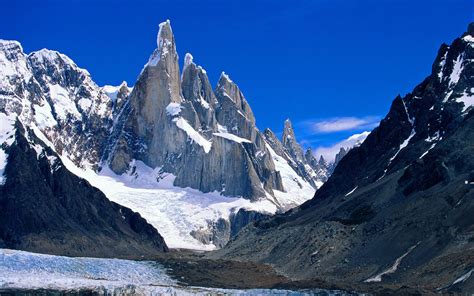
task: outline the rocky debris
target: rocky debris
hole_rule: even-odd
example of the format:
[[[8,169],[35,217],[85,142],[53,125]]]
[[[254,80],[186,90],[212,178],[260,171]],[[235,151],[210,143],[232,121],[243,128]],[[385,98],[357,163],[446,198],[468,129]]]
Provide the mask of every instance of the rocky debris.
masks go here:
[[[449,45],[442,45],[433,66],[432,73],[410,93],[403,97],[396,97],[387,115],[360,146],[352,149],[342,158],[329,179],[315,194],[314,198],[296,209],[246,228],[222,250],[217,251],[209,256],[271,263],[281,272],[295,277],[308,279],[315,278],[329,282],[335,282],[343,278],[346,283],[366,283],[372,287],[379,285],[401,285],[409,287],[422,287],[426,291],[436,292],[450,287],[472,268],[471,250],[474,246],[472,211],[474,207],[473,188],[468,182],[474,170],[473,151],[474,128],[473,93],[474,80],[473,54],[474,33],[470,24],[469,31]],[[467,292],[472,283],[467,281],[455,291]]]
[[[138,214],[125,207],[109,201],[102,192],[67,170],[56,153],[36,136],[34,132],[17,121],[13,144],[5,148],[8,158],[4,173],[6,180],[0,187],[0,211],[9,214],[0,216],[0,247],[5,248],[19,249],[37,252],[73,256],[114,257],[131,257],[150,256],[168,251],[167,246],[160,234]]]
[[[259,212],[248,210],[241,208],[236,213],[232,213],[230,217],[230,238],[234,238],[240,231],[242,229],[246,226],[252,223],[264,220],[270,218],[272,215],[267,214]]]

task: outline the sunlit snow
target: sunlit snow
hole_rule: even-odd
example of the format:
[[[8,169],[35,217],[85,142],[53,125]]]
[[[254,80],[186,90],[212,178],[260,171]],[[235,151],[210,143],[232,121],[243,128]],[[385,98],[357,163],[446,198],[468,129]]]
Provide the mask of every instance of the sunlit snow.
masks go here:
[[[212,146],[212,142],[208,140],[207,140],[190,125],[184,118],[180,117],[172,120],[176,123],[177,127],[181,129],[186,132],[186,133],[191,140],[199,145],[203,148],[206,153],[210,153],[209,152]]]

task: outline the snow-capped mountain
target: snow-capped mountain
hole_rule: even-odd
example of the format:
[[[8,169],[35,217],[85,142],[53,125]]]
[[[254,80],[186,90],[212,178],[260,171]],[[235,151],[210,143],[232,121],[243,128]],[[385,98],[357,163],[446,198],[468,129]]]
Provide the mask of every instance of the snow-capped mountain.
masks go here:
[[[23,126],[30,128],[36,136],[51,144],[51,148],[69,170],[104,192],[109,199],[139,212],[162,234],[172,247],[202,248],[206,249],[224,245],[235,230],[234,220],[243,221],[262,218],[269,214],[283,212],[308,200],[327,178],[329,170],[309,154],[305,154],[297,142],[290,121],[285,122],[284,136],[281,141],[268,129],[263,133],[257,128],[255,117],[239,86],[222,72],[216,88],[212,89],[205,70],[195,63],[191,54],[186,54],[183,67],[180,72],[175,40],[169,20],[160,24],[157,39],[157,47],[142,70],[135,85],[130,88],[125,82],[118,86],[98,86],[87,71],[78,67],[70,58],[58,52],[45,49],[25,55],[19,42],[0,40],[0,114],[5,118],[17,118]],[[1,148],[3,168],[11,157]],[[264,213],[258,216],[253,211]]]
[[[212,256],[270,263],[282,272],[298,278],[333,283],[338,281],[376,285],[380,282],[390,285],[414,287],[426,286],[438,294],[454,286],[472,290],[472,255],[474,244],[474,186],[474,23],[470,23],[467,32],[448,45],[442,45],[433,64],[431,74],[408,95],[395,97],[387,115],[359,146],[350,150],[339,162],[333,173],[310,201],[282,215],[257,223],[243,231],[223,249],[216,252]]]

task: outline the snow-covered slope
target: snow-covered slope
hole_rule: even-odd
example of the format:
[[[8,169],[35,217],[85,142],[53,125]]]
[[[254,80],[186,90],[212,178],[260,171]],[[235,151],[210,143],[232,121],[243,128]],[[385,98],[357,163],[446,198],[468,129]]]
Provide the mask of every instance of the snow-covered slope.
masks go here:
[[[280,206],[291,207],[305,202],[290,192],[277,192],[276,203],[273,197],[254,202],[240,197],[236,198],[226,197],[217,192],[209,193],[204,193],[191,188],[181,188],[173,185],[174,175],[162,172],[158,169],[152,169],[141,162],[135,162],[136,170],[130,174],[117,175],[106,167],[98,174],[92,170],[79,168],[66,158],[62,158],[64,163],[70,171],[87,180],[94,186],[103,191],[109,199],[140,213],[147,221],[155,227],[164,238],[168,246],[172,248],[181,248],[205,250],[211,250],[217,247],[213,243],[205,244],[194,237],[191,233],[198,230],[211,232],[213,223],[221,219],[229,220],[230,213],[237,213],[240,208],[271,214],[275,214],[279,210]],[[291,169],[283,164],[281,168],[285,171],[284,176],[288,174],[297,179],[296,173],[291,173]],[[313,191],[311,186],[305,184],[308,196],[311,196]],[[292,181],[291,179],[284,177],[284,180]],[[297,184],[285,183],[292,186]]]

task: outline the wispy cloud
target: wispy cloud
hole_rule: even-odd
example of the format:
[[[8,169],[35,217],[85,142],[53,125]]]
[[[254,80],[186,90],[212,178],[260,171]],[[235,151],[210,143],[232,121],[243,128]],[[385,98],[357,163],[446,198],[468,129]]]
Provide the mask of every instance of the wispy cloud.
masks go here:
[[[314,153],[316,157],[322,156],[329,162],[333,162],[336,155],[339,151],[341,147],[347,148],[351,148],[357,144],[357,145],[363,142],[370,132],[366,131],[359,134],[355,134],[333,145],[329,146],[320,146],[315,149]]]
[[[312,120],[304,121],[303,124],[307,126],[309,130],[309,132],[314,134],[331,133],[345,131],[366,130],[371,129],[378,125],[380,118],[376,116],[368,116],[364,117],[339,117],[331,118],[323,120]]]

